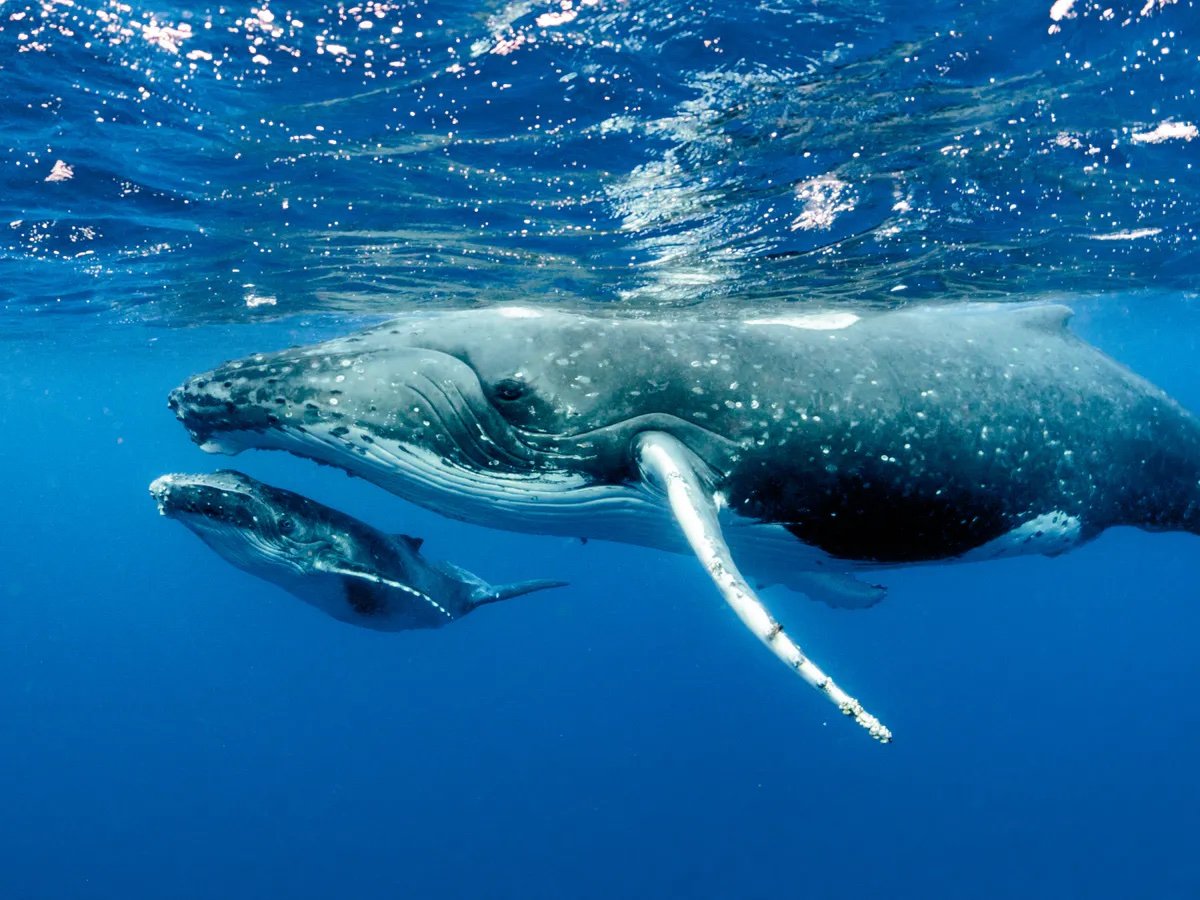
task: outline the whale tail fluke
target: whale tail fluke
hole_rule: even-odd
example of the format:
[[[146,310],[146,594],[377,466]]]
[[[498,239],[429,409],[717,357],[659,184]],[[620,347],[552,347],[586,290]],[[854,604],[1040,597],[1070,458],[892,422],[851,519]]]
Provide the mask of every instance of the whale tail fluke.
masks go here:
[[[443,573],[461,582],[470,590],[468,598],[473,608],[486,604],[505,600],[533,592],[567,586],[568,582],[542,579],[530,580],[498,585],[494,585],[465,569],[447,561],[441,561],[435,564]]]
[[[484,584],[474,591],[471,598],[474,606],[505,600],[533,592],[567,586],[568,582],[551,580],[528,580],[514,583],[498,585]]]

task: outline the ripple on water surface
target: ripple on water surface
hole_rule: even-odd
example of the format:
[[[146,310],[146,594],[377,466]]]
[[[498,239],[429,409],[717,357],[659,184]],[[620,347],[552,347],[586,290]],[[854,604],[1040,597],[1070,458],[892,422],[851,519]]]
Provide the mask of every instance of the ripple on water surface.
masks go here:
[[[10,316],[49,310],[178,323],[317,311],[375,313],[409,302],[457,303],[520,298],[683,304],[750,297],[889,303],[952,297],[988,298],[1195,285],[1198,200],[1194,164],[1200,118],[1193,75],[1200,53],[1193,2],[1162,0],[1109,6],[1060,0],[1037,9],[1000,4],[847,2],[721,7],[610,0],[258,5],[207,8],[45,0],[5,6],[0,22],[0,74],[7,95],[3,179],[5,277],[0,295]]]

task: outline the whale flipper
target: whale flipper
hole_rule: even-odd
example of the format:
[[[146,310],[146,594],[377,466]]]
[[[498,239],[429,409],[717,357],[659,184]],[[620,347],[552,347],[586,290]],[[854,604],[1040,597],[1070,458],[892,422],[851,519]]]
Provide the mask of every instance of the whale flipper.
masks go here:
[[[801,572],[794,575],[791,580],[792,585],[810,598],[839,609],[867,609],[880,603],[886,596],[888,590],[885,586],[866,582],[850,574],[818,572]]]
[[[849,573],[826,572],[798,570],[788,573],[786,579],[776,578],[755,579],[753,585],[758,590],[780,586],[801,594],[810,599],[838,609],[869,609],[886,599],[887,586],[865,582]]]
[[[665,494],[671,510],[687,541],[725,599],[746,626],[782,660],[878,740],[884,743],[891,742],[892,733],[857,700],[846,693],[800,650],[765,607],[741,574],[733,560],[719,523],[716,494],[702,481],[694,455],[679,440],[664,432],[648,431],[638,436],[636,448],[637,459],[643,478]]]

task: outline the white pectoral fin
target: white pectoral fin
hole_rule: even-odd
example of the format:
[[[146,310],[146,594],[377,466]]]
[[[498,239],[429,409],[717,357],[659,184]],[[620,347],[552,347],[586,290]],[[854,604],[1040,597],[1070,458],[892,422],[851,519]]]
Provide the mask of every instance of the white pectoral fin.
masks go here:
[[[783,661],[877,739],[885,743],[891,740],[891,732],[862,706],[860,702],[846,693],[801,651],[767,610],[735,565],[720,526],[716,498],[711,487],[704,484],[695,456],[679,440],[663,432],[651,431],[638,436],[636,450],[638,463],[643,477],[664,492],[674,516],[689,544],[724,598],[745,625]]]

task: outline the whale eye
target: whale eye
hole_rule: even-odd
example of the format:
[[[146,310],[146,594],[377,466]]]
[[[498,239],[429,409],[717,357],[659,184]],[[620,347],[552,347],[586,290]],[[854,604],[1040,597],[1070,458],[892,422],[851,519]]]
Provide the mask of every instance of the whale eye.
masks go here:
[[[287,536],[292,534],[295,530],[295,523],[291,518],[284,516],[277,521],[277,527],[280,534]]]
[[[497,382],[494,386],[493,391],[496,398],[501,401],[508,402],[512,402],[520,399],[525,394],[527,387],[525,382],[516,378],[506,378]]]

